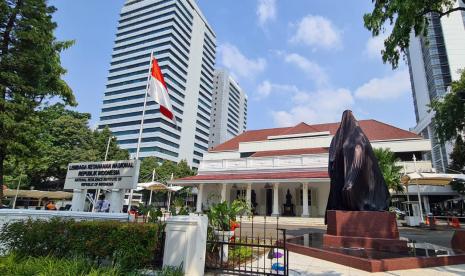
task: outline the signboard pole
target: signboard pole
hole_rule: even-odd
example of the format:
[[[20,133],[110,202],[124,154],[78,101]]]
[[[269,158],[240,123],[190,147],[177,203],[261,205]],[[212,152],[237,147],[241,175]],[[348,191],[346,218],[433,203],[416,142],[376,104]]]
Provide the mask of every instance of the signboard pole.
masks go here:
[[[95,199],[93,205],[92,212],[95,212],[96,210],[96,204],[99,199],[101,191],[101,189],[97,189],[97,191]],[[111,141],[112,137],[110,134],[107,143],[105,155],[104,161],[107,161],[108,154]]]
[[[17,199],[21,183],[21,174],[18,181],[18,183],[15,196],[12,209],[15,209]]]
[[[149,204],[150,206],[152,202],[152,198],[153,190],[150,190]],[[156,171],[154,168],[152,175],[152,181],[153,183],[155,179],[155,175]]]
[[[147,102],[148,91],[151,73],[152,64],[153,56],[153,52],[152,50],[150,57],[150,64],[148,72],[146,89],[145,93],[143,109],[141,119],[139,134],[137,146],[135,159],[139,161],[139,158],[141,142],[143,131],[144,120]],[[133,189],[130,190],[130,195],[128,201],[128,207],[127,211],[129,214],[132,206],[133,190]]]

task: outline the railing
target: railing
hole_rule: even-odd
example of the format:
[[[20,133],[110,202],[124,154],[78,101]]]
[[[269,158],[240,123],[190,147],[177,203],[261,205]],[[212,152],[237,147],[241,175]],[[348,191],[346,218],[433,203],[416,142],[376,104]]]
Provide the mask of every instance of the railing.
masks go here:
[[[404,173],[404,169],[405,169],[405,173],[422,172],[432,172],[432,165],[431,161],[415,161],[417,162],[409,161],[401,161],[396,163],[396,165],[400,166],[402,169],[402,173]]]
[[[203,160],[200,165],[199,170],[200,172],[207,171],[217,171],[240,170],[251,170],[262,169],[260,170],[273,169],[300,168],[326,168],[328,158],[327,154],[320,154],[318,155],[285,156],[261,157],[254,157],[234,159],[212,160]]]
[[[328,157],[327,154],[319,154],[317,155],[283,156],[261,157],[253,157],[232,159],[210,160],[203,160],[200,165],[199,170],[201,172],[221,171],[238,170],[255,170],[259,169],[262,170],[271,169],[276,170],[290,168],[298,169],[301,168],[327,168]],[[416,172],[432,172],[432,166],[431,161],[401,161],[396,164],[401,167],[403,172],[409,173]]]
[[[239,275],[289,275],[289,253],[286,247],[286,229],[279,228],[279,218],[271,227],[264,216],[264,222],[255,225],[253,217],[246,222],[242,222],[242,216],[239,220],[239,228],[234,231],[218,231],[210,230],[207,240],[206,270],[212,272]]]

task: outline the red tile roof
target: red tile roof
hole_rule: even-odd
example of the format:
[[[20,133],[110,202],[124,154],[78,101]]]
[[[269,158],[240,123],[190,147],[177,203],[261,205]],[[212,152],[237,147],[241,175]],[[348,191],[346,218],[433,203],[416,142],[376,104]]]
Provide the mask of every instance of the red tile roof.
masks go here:
[[[264,173],[248,173],[226,174],[215,174],[199,175],[182,178],[174,180],[174,183],[179,182],[192,182],[209,181],[234,180],[263,180],[286,179],[306,179],[325,178],[329,177],[327,171],[314,171],[310,172],[286,172]]]
[[[292,127],[275,128],[258,130],[253,130],[247,131],[211,149],[210,151],[228,151],[237,150],[240,142],[245,142],[262,141],[267,140],[268,136],[274,136],[316,132],[329,131],[331,135],[334,135],[340,123],[333,123],[310,125],[302,123]],[[422,137],[412,132],[395,127],[391,125],[380,122],[376,120],[360,120],[359,123],[362,129],[371,141],[378,140],[414,139],[420,139]]]
[[[267,151],[255,152],[255,153],[250,156],[252,157],[260,157],[273,156],[294,155],[311,154],[315,154],[328,153],[328,148],[305,148],[301,149],[281,150]]]

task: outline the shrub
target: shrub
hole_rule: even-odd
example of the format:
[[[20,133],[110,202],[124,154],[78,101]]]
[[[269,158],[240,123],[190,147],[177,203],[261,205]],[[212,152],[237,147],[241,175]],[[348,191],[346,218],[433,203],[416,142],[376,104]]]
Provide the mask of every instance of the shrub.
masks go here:
[[[27,220],[6,224],[2,230],[3,234],[0,238],[0,242],[8,253],[13,253],[20,257],[30,257],[49,256],[70,258],[83,257],[98,265],[105,262],[126,271],[144,267],[153,267],[161,264],[163,254],[164,236],[164,226],[159,224],[142,224],[111,221],[85,221],[79,222],[55,218],[48,221],[42,220]]]
[[[106,276],[112,276],[127,275],[114,268],[100,268],[91,264],[84,259],[75,258],[73,259],[61,259],[53,257],[19,257],[13,254],[0,258],[0,275],[77,275],[84,275],[95,276],[99,275]]]

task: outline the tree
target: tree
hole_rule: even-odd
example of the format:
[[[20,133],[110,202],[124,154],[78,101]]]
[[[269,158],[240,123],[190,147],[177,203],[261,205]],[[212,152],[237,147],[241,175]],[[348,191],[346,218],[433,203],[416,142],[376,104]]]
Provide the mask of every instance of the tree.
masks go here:
[[[144,182],[148,182],[152,180],[153,169],[154,170],[155,168],[155,172],[158,173],[157,167],[158,169],[159,165],[158,160],[156,157],[150,156],[152,157],[147,157],[143,158],[140,165],[139,174],[139,182],[143,183]]]
[[[77,105],[71,89],[61,77],[67,71],[61,66],[60,57],[60,52],[72,45],[71,41],[57,41],[53,33],[57,25],[52,20],[52,15],[55,11],[54,7],[48,6],[46,0],[0,0],[0,188],[4,183],[4,166],[6,158],[11,154],[28,153],[31,140],[25,134],[30,126],[30,117],[34,116],[37,108],[46,100],[52,97],[56,97],[62,100],[65,104]],[[3,197],[3,189],[0,189],[0,198]]]
[[[171,161],[167,160],[162,160],[155,157],[143,157],[140,167],[139,180],[141,182],[151,181],[153,169],[157,170],[156,171],[155,180],[163,183],[170,182],[172,175],[174,179],[195,175],[197,173],[189,167],[186,160],[182,160],[177,164]]]
[[[162,160],[158,158],[154,157],[144,157],[141,162],[139,174],[139,182],[148,182],[152,180],[152,173],[155,168],[155,181],[157,181],[166,184],[169,180],[170,182],[172,175],[174,179],[179,178],[195,175],[197,173],[189,167],[186,160],[182,160],[177,164],[171,161],[167,160]],[[189,189],[184,189],[176,194],[184,199],[189,193]],[[149,191],[145,191],[147,192],[143,192],[145,198],[148,200]],[[158,193],[154,196],[160,195],[164,195],[166,193]]]
[[[463,172],[465,173],[465,144],[463,140],[461,135],[458,135],[455,143],[454,148],[450,155],[451,160],[452,160],[450,165],[449,166],[449,167],[452,171],[452,173]]]
[[[380,148],[378,149],[374,149],[374,154],[378,161],[379,166],[383,175],[383,177],[388,187],[396,192],[403,192],[404,189],[401,183],[401,167],[396,165],[396,159],[393,152],[388,149]]]
[[[427,15],[431,13],[437,14],[440,18],[453,12],[460,11],[465,11],[465,7],[455,7],[456,0],[410,0],[406,1],[402,0],[372,0],[374,7],[372,12],[365,14],[363,18],[365,27],[371,32],[373,36],[379,36],[381,32],[386,32],[386,23],[393,25],[392,30],[384,42],[384,48],[381,52],[383,61],[391,64],[393,68],[397,68],[399,59],[401,55],[405,54],[409,46],[410,40],[410,34],[413,29],[415,35],[421,35],[426,36],[427,33],[428,19]],[[465,3],[465,0],[460,0]]]
[[[108,154],[107,159],[108,161],[113,160],[125,160],[129,159],[129,153],[126,149],[121,149],[117,143],[117,139],[112,134],[109,128],[105,127],[102,131],[94,130],[92,134],[93,136],[93,143],[92,147],[96,152],[96,156],[95,161],[101,161],[105,160],[106,150],[108,144],[108,140],[110,137],[110,143],[108,149]]]
[[[16,178],[19,173],[24,173],[28,177],[23,180],[31,185],[38,186],[43,188],[49,184],[54,182],[56,188],[63,185],[69,163],[76,162],[99,161],[104,161],[108,139],[112,133],[107,128],[101,131],[91,130],[88,125],[90,114],[78,112],[66,109],[63,104],[56,104],[44,108],[36,112],[36,116],[30,118],[30,127],[24,133],[30,141],[30,154],[11,154],[7,157],[6,164],[6,178]],[[127,150],[120,149],[113,136],[110,145],[107,160],[124,160],[129,158],[129,154]]]
[[[182,160],[177,164],[176,169],[176,171],[174,175],[174,179],[181,178],[196,175],[196,172],[188,165],[186,160]]]
[[[430,107],[435,113],[433,120],[433,123],[436,134],[441,141],[445,142],[453,139],[460,135],[458,134],[465,132],[465,69],[461,74],[461,78],[457,81],[451,82],[451,92],[446,94],[442,99],[438,99],[432,100]]]

